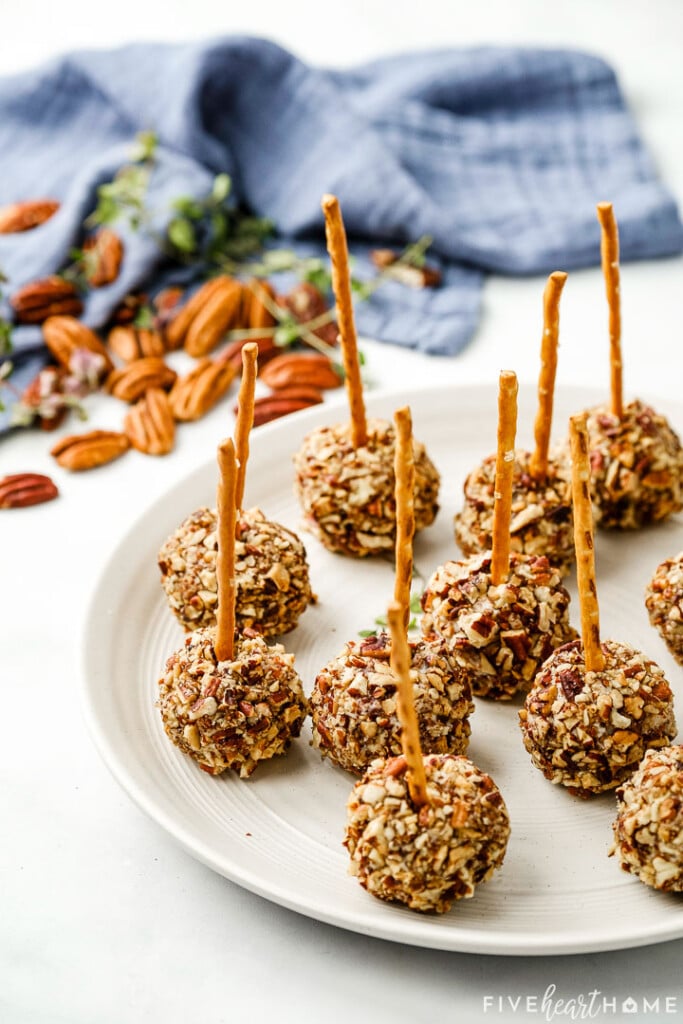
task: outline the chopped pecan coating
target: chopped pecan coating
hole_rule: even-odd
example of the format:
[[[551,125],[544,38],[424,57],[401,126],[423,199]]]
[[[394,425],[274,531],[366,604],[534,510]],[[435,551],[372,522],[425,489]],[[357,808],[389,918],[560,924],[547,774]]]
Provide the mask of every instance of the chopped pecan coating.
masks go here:
[[[527,689],[538,669],[552,651],[578,635],[567,619],[570,596],[563,584],[559,569],[552,567],[545,557],[525,557],[515,552],[511,553],[509,577],[505,583],[495,586],[491,579],[491,552],[459,561],[447,562],[434,573],[422,597],[424,613],[422,627],[425,634],[434,631],[445,638],[456,658],[467,669],[473,693],[477,696],[509,701],[517,692]]]
[[[401,753],[401,732],[397,712],[396,682],[389,663],[391,641],[387,633],[361,641],[347,643],[342,654],[327,664],[317,676],[310,699],[312,722],[312,745],[334,763],[359,775],[377,757],[390,757]],[[411,676],[422,749],[427,753],[444,754],[465,754],[471,732],[468,717],[474,710],[466,674],[449,651],[444,640],[434,635],[411,644]]]
[[[159,681],[159,706],[165,731],[174,744],[196,761],[201,769],[214,776],[232,768],[243,778],[252,774],[258,763],[284,752],[299,733],[307,712],[307,707],[300,680],[294,668],[294,657],[278,644],[269,646],[263,638],[252,631],[236,637],[235,654],[233,661],[218,662],[214,648],[215,627],[208,627],[189,634],[180,649],[168,659],[165,672]]]
[[[588,411],[587,425],[589,438],[592,480],[592,498],[595,518],[598,525],[608,528],[633,529],[664,520],[683,508],[683,449],[680,440],[665,418],[640,401],[636,399],[624,408],[623,417],[619,419],[612,414],[608,406],[600,406]]]
[[[300,616],[315,598],[311,590],[305,549],[298,537],[283,526],[267,519],[257,507],[239,514],[235,549],[237,590],[236,599],[236,620],[238,628],[253,628],[265,636],[281,635],[294,628]],[[162,546],[158,558],[162,584],[171,609],[186,630],[215,624],[217,599],[216,561],[217,551],[217,522],[215,509],[200,508],[189,516]]]
[[[646,885],[665,892],[683,892],[683,745],[648,751],[637,770],[617,791],[618,814],[613,824],[614,843],[609,855],[617,854],[622,870],[635,874]]]
[[[393,425],[383,420],[371,419],[368,423],[368,443],[356,449],[352,443],[349,423],[317,428],[306,437],[300,450],[294,457],[297,490],[305,515],[306,525],[329,550],[361,557],[392,551],[395,545],[396,523],[394,491],[394,462],[395,435]],[[421,443],[414,442],[415,470],[415,531],[431,525],[438,510],[439,475]]]
[[[669,650],[679,664],[683,664],[683,551],[673,558],[666,560],[659,565],[646,588],[645,601],[651,624],[658,630]]]
[[[633,772],[648,749],[667,746],[676,734],[672,692],[662,670],[652,661],[629,645],[609,640],[600,644],[605,657],[605,671],[586,672],[582,644],[578,640],[559,648],[542,667],[519,715],[524,744],[533,762],[551,782],[565,786],[575,795],[587,796],[615,788]]]
[[[570,467],[567,459],[559,453],[548,458],[548,475],[541,481],[537,481],[529,471],[532,454],[520,449],[515,452],[510,539],[511,550],[531,556],[544,555],[564,573],[569,572],[575,559],[573,532]],[[466,556],[491,550],[494,500],[496,455],[486,458],[480,466],[470,473],[464,484],[465,503],[462,509],[455,517],[455,539]]]
[[[350,871],[367,891],[379,899],[402,903],[414,910],[425,912],[446,912],[455,900],[472,897],[476,884],[488,880],[503,861],[510,833],[509,817],[502,795],[491,778],[464,756],[428,755],[424,757],[429,803],[417,809],[412,805],[407,786],[405,757],[375,760],[354,787],[347,804],[347,824],[344,842],[351,857]]]

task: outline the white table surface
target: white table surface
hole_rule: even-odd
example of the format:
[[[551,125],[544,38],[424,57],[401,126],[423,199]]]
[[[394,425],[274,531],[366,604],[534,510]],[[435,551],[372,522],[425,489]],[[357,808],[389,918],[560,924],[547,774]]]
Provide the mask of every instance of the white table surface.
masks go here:
[[[405,947],[345,932],[277,907],[218,876],[185,854],[132,804],[104,768],[83,724],[79,703],[80,643],[85,602],[110,551],[144,507],[211,453],[226,429],[226,406],[181,432],[176,452],[164,460],[134,454],[91,474],[67,475],[48,455],[53,436],[27,431],[0,442],[0,474],[29,470],[52,474],[62,497],[49,505],[0,515],[0,591],[2,718],[0,753],[2,911],[0,915],[0,1022],[7,1024],[122,1024],[282,1020],[368,1021],[533,1020],[514,999],[541,996],[550,984],[567,999],[596,989],[609,998],[668,996],[683,1015],[683,939],[648,948],[569,957],[526,958],[479,957]],[[138,3],[126,0],[109,9],[87,2],[25,0],[3,7],[0,72],[15,70],[74,46],[102,46],[135,38],[179,39],[235,31],[269,35],[309,60],[341,64],[415,46],[479,43],[525,43],[587,47],[612,60],[661,171],[683,203],[683,79],[680,73],[683,7],[677,0],[554,3],[498,0],[477,5],[355,1],[336,6],[341,23],[329,30],[330,12],[323,3],[254,3],[237,9],[208,0]],[[462,384],[494,380],[499,368],[514,368],[522,383],[532,387],[537,371],[542,279],[491,279],[486,285],[482,325],[470,346],[459,358],[435,360],[368,343],[369,374],[384,386],[440,382]],[[680,304],[683,258],[623,267],[625,385],[628,396],[680,398],[682,361]],[[603,286],[597,269],[572,273],[564,293],[558,385],[607,383]],[[117,427],[121,406],[99,396],[90,402],[92,424]],[[659,1011],[628,1020],[673,1020],[662,1002]]]

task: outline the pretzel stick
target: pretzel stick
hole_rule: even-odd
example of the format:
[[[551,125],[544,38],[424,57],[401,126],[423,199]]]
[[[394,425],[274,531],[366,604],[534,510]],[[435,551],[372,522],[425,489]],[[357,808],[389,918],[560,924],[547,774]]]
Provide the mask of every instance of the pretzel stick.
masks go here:
[[[227,438],[218,448],[219,478],[217,499],[218,511],[218,548],[216,569],[218,597],[216,638],[214,647],[218,661],[229,661],[233,659],[234,651],[236,584],[235,575],[235,547],[236,513],[235,497],[237,474],[237,468],[233,441]]]
[[[350,407],[352,440],[355,449],[367,444],[367,425],[353,311],[346,235],[338,200],[335,196],[326,194],[322,199],[322,208],[325,216],[327,248],[332,262],[332,280],[337,310],[346,388]]]
[[[254,413],[254,399],[258,357],[258,345],[252,342],[245,345],[242,350],[242,377],[238,399],[238,405],[235,429],[235,453],[238,465],[235,493],[235,507],[238,512],[242,509],[244,494],[247,464],[249,453],[249,436],[253,425]]]
[[[601,258],[609,311],[611,401],[611,412],[620,419],[623,417],[623,394],[622,371],[619,251],[618,228],[611,203],[600,203],[597,207],[597,214],[601,227]]]
[[[414,703],[413,685],[410,679],[410,652],[403,617],[403,609],[399,603],[392,601],[389,606],[387,615],[391,638],[390,666],[397,683],[397,711],[401,729],[401,740],[402,750],[408,766],[407,782],[411,800],[416,808],[429,803],[426,787],[426,776],[420,743],[418,721]]]
[[[584,649],[585,666],[588,671],[602,671],[606,664],[600,644],[599,625],[599,611],[597,595],[593,535],[593,522],[590,492],[590,467],[586,413],[574,415],[570,419],[570,436],[572,467],[572,485],[575,543],[577,566],[577,580],[581,618],[581,630]]]
[[[557,363],[557,353],[559,333],[559,302],[567,276],[565,272],[555,271],[549,277],[544,291],[543,302],[543,321],[544,325],[541,349],[541,365],[538,384],[538,410],[534,426],[535,448],[530,461],[530,474],[537,480],[542,480],[547,476],[548,464],[548,453],[552,421],[554,392]]]
[[[517,394],[518,388],[516,374],[511,371],[501,371],[499,381],[497,448],[494,490],[494,504],[492,538],[491,576],[494,586],[506,582],[509,572],[510,548],[510,528],[514,465],[514,450],[517,414]]]
[[[394,464],[395,476],[396,528],[395,561],[396,559],[394,601],[400,605],[403,611],[404,628],[407,628],[410,617],[410,597],[413,569],[413,539],[415,530],[414,507],[414,488],[415,474],[412,435],[412,421],[409,406],[396,411],[394,418],[396,433],[396,440]]]

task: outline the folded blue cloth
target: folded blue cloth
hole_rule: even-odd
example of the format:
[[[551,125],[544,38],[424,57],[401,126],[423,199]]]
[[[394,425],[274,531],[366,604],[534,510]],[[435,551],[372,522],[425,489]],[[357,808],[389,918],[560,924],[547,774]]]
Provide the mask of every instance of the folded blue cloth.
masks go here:
[[[434,353],[456,354],[476,328],[484,273],[532,274],[599,263],[599,230],[594,205],[605,198],[615,203],[624,260],[666,255],[683,251],[683,230],[673,199],[659,180],[609,66],[599,58],[579,52],[499,48],[453,49],[396,56],[346,71],[312,68],[270,41],[232,37],[215,42],[180,45],[131,45],[118,50],[78,53],[31,72],[0,80],[0,204],[48,195],[62,201],[60,212],[42,226],[25,234],[0,236],[0,266],[9,279],[5,294],[66,264],[69,249],[82,243],[82,221],[96,204],[96,188],[127,161],[132,140],[139,130],[153,130],[159,137],[158,164],[151,182],[149,204],[162,211],[176,195],[206,195],[216,172],[231,175],[237,198],[255,212],[274,220],[283,245],[297,239],[313,253],[324,252],[320,198],[325,191],[339,195],[352,251],[362,272],[368,249],[379,244],[402,246],[428,233],[445,276],[442,288],[418,291],[390,283],[356,308],[360,333]],[[117,302],[131,289],[164,284],[169,275],[151,238],[123,231],[127,254],[119,280],[88,295],[84,320],[94,327],[104,324]],[[15,329],[17,384],[29,379],[42,357],[39,328]]]

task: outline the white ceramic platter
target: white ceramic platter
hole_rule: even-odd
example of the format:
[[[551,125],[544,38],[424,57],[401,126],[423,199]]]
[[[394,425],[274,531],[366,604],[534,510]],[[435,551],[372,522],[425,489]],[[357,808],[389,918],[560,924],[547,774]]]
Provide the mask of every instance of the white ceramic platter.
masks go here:
[[[501,787],[511,815],[512,833],[504,867],[469,900],[458,902],[446,916],[424,916],[373,899],[347,873],[347,855],[341,844],[352,777],[322,761],[309,745],[309,727],[286,756],[260,766],[249,780],[207,776],[168,742],[155,704],[157,682],[167,657],[180,643],[183,633],[165,604],[155,557],[163,541],[196,506],[215,503],[216,460],[207,453],[206,463],[145,512],[115,552],[94,593],[86,627],[83,683],[86,714],[95,742],[114,775],[137,804],[190,853],[226,877],[271,900],[312,917],[358,932],[420,946],[490,954],[542,955],[624,948],[683,936],[683,898],[655,893],[625,873],[608,856],[615,803],[613,794],[584,802],[549,784],[532,765],[521,743],[516,706],[476,702],[469,754]],[[424,441],[442,476],[441,510],[435,524],[416,539],[415,566],[427,577],[436,565],[458,555],[452,537],[452,516],[460,505],[462,481],[469,470],[496,446],[496,391],[489,387],[368,395],[369,412],[389,418],[400,405],[411,404],[416,437]],[[393,589],[392,568],[385,560],[354,560],[327,553],[314,538],[304,534],[318,603],[304,614],[297,629],[286,638],[308,693],[319,668],[383,612]],[[636,534],[597,536],[597,564],[603,638],[626,639],[661,663],[673,685],[683,717],[683,675],[648,622],[643,603],[643,587],[660,561],[683,548],[683,524],[680,519]],[[256,430],[253,436],[245,504],[259,504],[271,518],[298,530],[301,516],[293,493],[291,457],[310,428],[345,416],[339,409],[321,406]],[[596,391],[564,390],[556,396],[555,433],[560,438],[570,413],[601,400]],[[535,407],[535,389],[521,390],[518,444],[529,446]],[[680,432],[683,410],[654,402]]]

